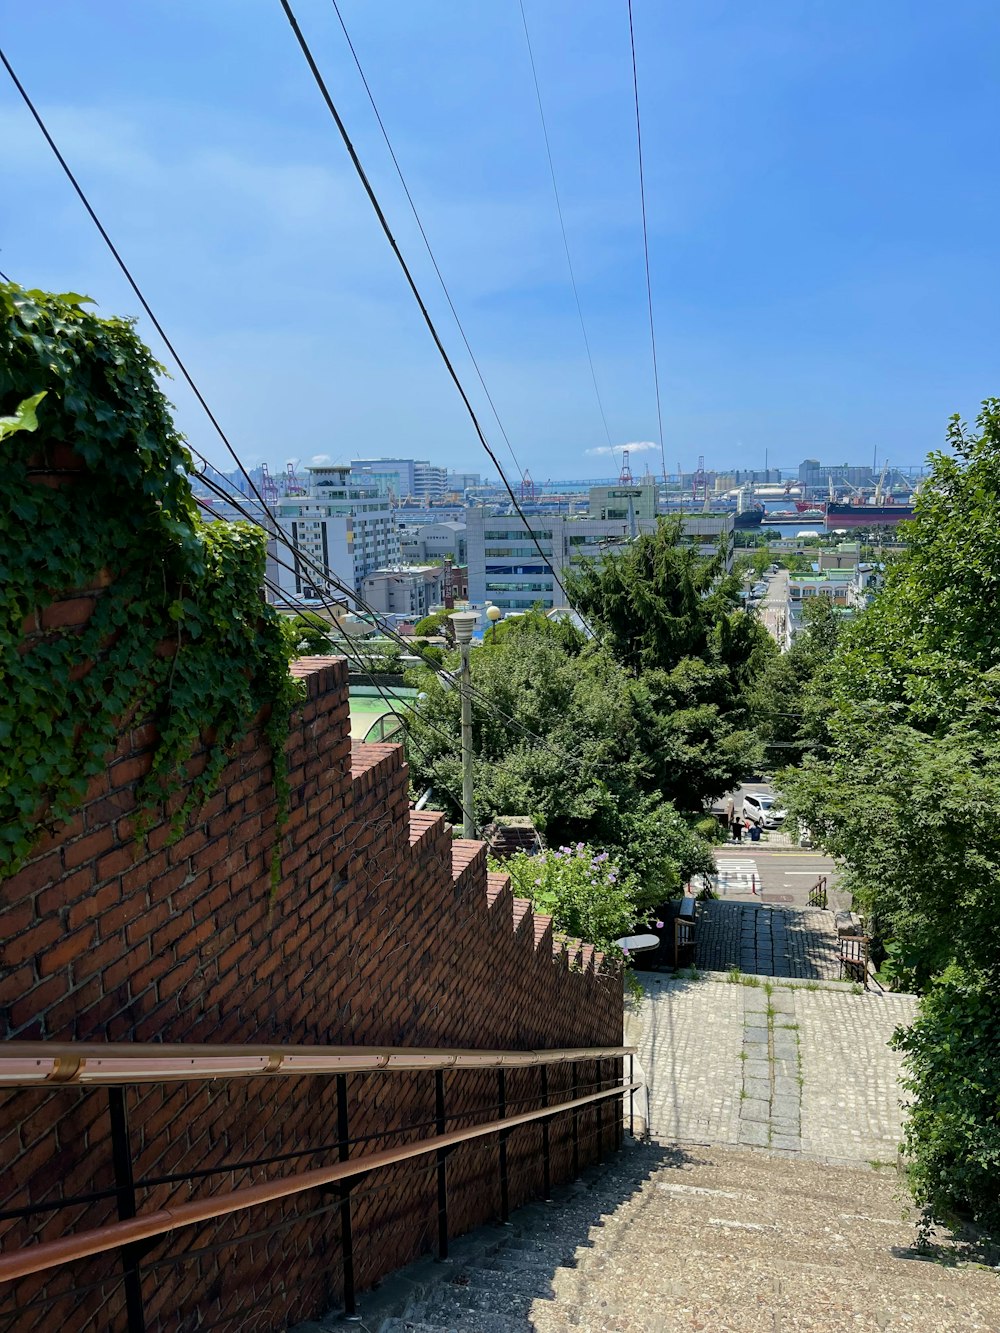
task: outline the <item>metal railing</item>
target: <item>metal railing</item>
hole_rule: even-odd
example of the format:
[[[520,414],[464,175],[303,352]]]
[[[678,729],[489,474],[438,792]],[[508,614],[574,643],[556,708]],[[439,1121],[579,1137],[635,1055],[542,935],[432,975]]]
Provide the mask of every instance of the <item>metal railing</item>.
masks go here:
[[[828,897],[827,876],[823,875],[818,878],[816,885],[809,892],[807,901],[809,906],[826,909],[828,905]]]
[[[558,1117],[571,1116],[572,1174],[579,1175],[580,1153],[579,1115],[586,1107],[598,1110],[598,1156],[604,1152],[604,1107],[627,1095],[630,1131],[634,1124],[634,1046],[521,1051],[380,1047],[213,1046],[143,1044],[11,1043],[0,1049],[0,1087],[58,1088],[107,1086],[114,1187],[0,1210],[0,1222],[106,1200],[115,1200],[119,1220],[0,1254],[0,1282],[10,1281],[102,1253],[118,1251],[129,1333],[145,1333],[141,1259],[167,1233],[322,1188],[338,1191],[344,1314],[352,1318],[356,1312],[352,1194],[360,1181],[377,1170],[434,1153],[437,1201],[437,1257],[448,1255],[448,1156],[459,1145],[497,1135],[501,1221],[507,1222],[510,1210],[507,1139],[517,1128],[538,1121],[541,1128],[541,1193],[548,1198],[551,1185],[550,1125]],[[143,1213],[136,1199],[140,1190],[274,1163],[322,1151],[313,1148],[167,1176],[141,1179],[135,1175],[125,1087],[129,1085],[197,1080],[273,1079],[288,1076],[333,1076],[336,1084],[337,1116],[336,1162]],[[351,1139],[347,1075],[403,1072],[423,1071],[434,1074],[434,1120]],[[445,1072],[496,1070],[496,1101],[488,1107],[461,1108],[449,1116],[445,1096]],[[539,1087],[531,1099],[540,1105],[510,1113],[507,1071],[531,1068],[539,1070]],[[351,1158],[351,1146],[379,1137],[429,1128],[433,1135]],[[557,1102],[551,1101],[548,1074],[552,1065],[570,1066],[571,1097]],[[595,1082],[581,1087],[578,1067],[586,1061],[598,1064]],[[490,1119],[449,1131],[448,1121],[486,1112]],[[611,1119],[612,1146],[620,1146],[624,1115]],[[606,1061],[616,1062],[612,1074],[601,1071]],[[629,1061],[628,1079],[623,1079],[621,1062]]]

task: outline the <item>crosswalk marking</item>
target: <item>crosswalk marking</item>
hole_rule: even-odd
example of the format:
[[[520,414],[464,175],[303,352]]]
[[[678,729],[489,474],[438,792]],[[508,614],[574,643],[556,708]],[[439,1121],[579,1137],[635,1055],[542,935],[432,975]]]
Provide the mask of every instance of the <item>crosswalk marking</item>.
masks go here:
[[[727,893],[756,894],[761,896],[761,881],[756,862],[753,858],[735,857],[726,856],[725,858],[720,857],[717,862],[718,870],[716,882],[716,890],[723,898]]]

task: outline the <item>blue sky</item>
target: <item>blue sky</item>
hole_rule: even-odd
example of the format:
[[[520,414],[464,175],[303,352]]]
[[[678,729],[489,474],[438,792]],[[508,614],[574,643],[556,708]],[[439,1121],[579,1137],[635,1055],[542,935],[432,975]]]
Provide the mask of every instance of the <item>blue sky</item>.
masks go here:
[[[738,0],[633,0],[644,120],[651,255],[668,465],[757,466],[795,466],[802,457],[915,464],[941,443],[948,414],[974,415],[979,399],[1000,392],[1000,7],[990,0],[771,1],[754,7]],[[277,0],[38,1],[6,8],[3,46],[214,409],[247,462],[396,453],[490,471],[313,85]],[[562,251],[517,0],[343,0],[342,10],[514,450],[536,479],[608,475],[606,448]],[[580,291],[613,442],[657,440],[646,312],[625,0],[525,0]],[[106,313],[136,313],[137,305],[4,75],[0,85],[0,268],[25,285],[88,291]],[[449,317],[328,0],[299,0],[295,8],[400,241],[504,464],[513,468]],[[177,379],[167,389],[190,441],[221,465],[223,449]]]

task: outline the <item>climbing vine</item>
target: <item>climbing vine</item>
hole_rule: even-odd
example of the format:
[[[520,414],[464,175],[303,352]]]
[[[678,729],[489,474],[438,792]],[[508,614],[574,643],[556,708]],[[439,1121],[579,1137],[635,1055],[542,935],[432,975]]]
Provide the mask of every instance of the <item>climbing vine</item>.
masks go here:
[[[43,833],[71,815],[125,728],[150,722],[156,733],[151,769],[139,784],[139,835],[168,800],[175,833],[211,793],[233,748],[261,715],[272,752],[280,828],[288,800],[284,745],[299,686],[288,674],[288,649],[279,616],[261,600],[266,538],[251,526],[201,522],[188,481],[192,461],[155,378],[159,368],[127,319],[102,319],[84,308],[88,299],[0,285],[0,866],[0,878],[17,870]],[[97,588],[92,612],[79,626],[46,625],[45,609],[81,591]],[[65,465],[75,469],[65,485],[52,485],[52,473]],[[42,630],[29,618],[39,611]]]

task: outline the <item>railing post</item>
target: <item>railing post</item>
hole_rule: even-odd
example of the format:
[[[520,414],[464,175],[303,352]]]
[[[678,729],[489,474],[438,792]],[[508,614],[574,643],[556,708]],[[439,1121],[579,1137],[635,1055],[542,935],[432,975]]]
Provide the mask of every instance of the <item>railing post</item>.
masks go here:
[[[447,1162],[447,1150],[439,1149],[437,1153],[438,1240],[438,1260],[443,1261],[448,1258],[449,1228],[448,1223]],[[435,1112],[437,1134],[445,1134],[447,1127],[444,1092],[444,1071],[438,1068],[435,1072]]]
[[[578,1111],[575,1107],[572,1112],[572,1163],[574,1178],[578,1179],[580,1175],[579,1162],[579,1144]],[[578,1095],[578,1069],[577,1062],[573,1061],[571,1065],[572,1083],[572,1100],[576,1099]]]
[[[633,1085],[635,1081],[634,1076],[634,1054],[629,1054],[629,1127],[630,1137],[634,1138],[634,1090]]]
[[[499,1134],[499,1157],[501,1221],[505,1224],[509,1221],[509,1200],[508,1177],[507,1144],[507,1131],[501,1130]],[[502,1120],[506,1115],[506,1070],[501,1066],[498,1070],[498,1118]]]
[[[614,1112],[613,1108],[616,1103],[612,1102],[612,1112],[614,1116],[615,1132],[614,1138],[616,1152],[621,1150],[624,1137],[624,1126],[623,1107],[619,1106],[618,1112]],[[613,1077],[617,1079],[620,1086],[624,1073],[624,1058],[616,1058],[613,1062]]]
[[[600,1162],[603,1158],[603,1127],[605,1102],[602,1100],[597,1103],[597,1111],[598,1125],[597,1129],[598,1149],[597,1157]],[[603,1060],[599,1058],[596,1062],[596,1082],[599,1090],[603,1090]]]
[[[543,1198],[547,1203],[551,1198],[550,1141],[549,1120],[546,1116],[541,1122],[542,1134],[543,1190]],[[541,1083],[541,1103],[543,1107],[547,1107],[549,1103],[548,1096],[548,1066],[543,1063],[540,1067]]]
[[[125,1088],[121,1086],[111,1086],[108,1090],[112,1152],[118,1217],[122,1222],[136,1216],[136,1201]],[[122,1246],[120,1253],[126,1301],[126,1316],[128,1333],[145,1333],[146,1326],[142,1293],[141,1275],[138,1262],[141,1248],[138,1244]]]
[[[341,1244],[343,1260],[344,1303],[343,1320],[351,1322],[358,1322],[355,1285],[353,1237],[352,1229],[351,1180],[347,1179],[339,1183],[341,1231]],[[336,1076],[337,1088],[338,1159],[345,1162],[349,1157],[349,1125],[347,1075],[341,1073]]]

